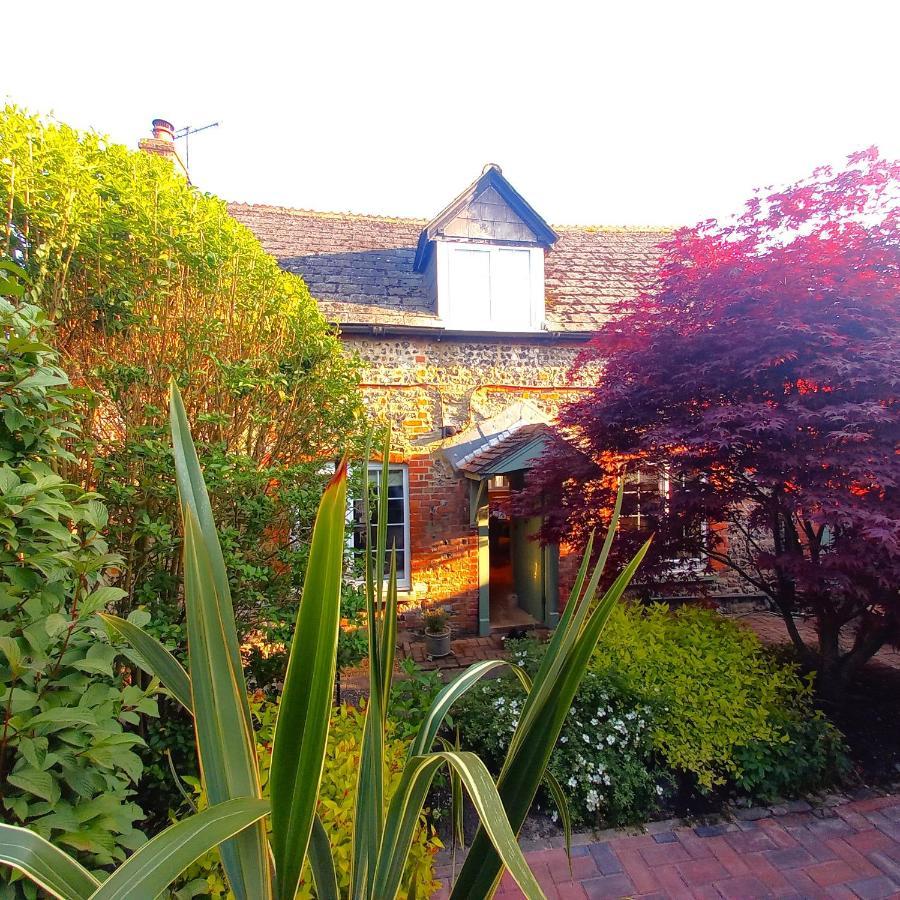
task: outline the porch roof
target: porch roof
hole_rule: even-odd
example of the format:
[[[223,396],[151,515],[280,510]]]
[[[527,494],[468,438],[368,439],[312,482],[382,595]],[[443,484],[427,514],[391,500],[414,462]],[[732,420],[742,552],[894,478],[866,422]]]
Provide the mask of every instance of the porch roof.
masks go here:
[[[469,478],[480,480],[495,475],[504,474],[528,468],[543,452],[551,435],[551,429],[545,422],[520,425],[497,434],[469,452],[458,464],[458,468]]]

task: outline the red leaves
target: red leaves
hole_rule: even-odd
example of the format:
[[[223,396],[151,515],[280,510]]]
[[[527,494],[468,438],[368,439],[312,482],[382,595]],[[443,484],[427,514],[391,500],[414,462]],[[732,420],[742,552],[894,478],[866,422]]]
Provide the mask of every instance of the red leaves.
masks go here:
[[[814,524],[828,536],[820,543],[789,542],[778,554],[751,548],[743,562],[772,579],[771,565],[788,574],[803,601],[821,607],[823,593],[836,605],[858,611],[873,604],[900,616],[897,586],[900,581],[900,350],[900,164],[882,159],[872,147],[853,155],[843,171],[824,166],[796,185],[750,199],[741,214],[727,223],[708,222],[676,232],[667,243],[650,289],[620,307],[620,316],[602,328],[582,355],[580,363],[603,361],[603,374],[593,392],[562,410],[559,422],[594,460],[593,464],[556,449],[532,490],[552,506],[548,530],[577,537],[602,518],[609,506],[614,470],[608,457],[619,455],[672,460],[688,473],[724,472],[688,494],[677,517],[671,514],[657,523],[656,560],[679,549],[679,541],[701,521],[727,518],[729,509],[742,508],[744,521],[771,533],[761,543],[772,547],[772,522]]]

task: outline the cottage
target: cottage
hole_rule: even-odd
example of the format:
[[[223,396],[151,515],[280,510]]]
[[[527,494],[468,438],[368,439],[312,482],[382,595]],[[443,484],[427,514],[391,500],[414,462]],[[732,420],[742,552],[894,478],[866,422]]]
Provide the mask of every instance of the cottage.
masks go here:
[[[346,346],[366,362],[362,394],[373,412],[390,418],[394,432],[388,495],[389,543],[396,542],[402,599],[409,603],[440,603],[452,609],[455,627],[471,634],[557,621],[561,591],[571,582],[574,557],[554,545],[545,547],[530,539],[540,526],[540,519],[509,516],[504,499],[541,453],[558,407],[584,389],[584,383],[567,378],[569,369],[584,342],[623,297],[631,296],[656,259],[656,247],[665,229],[550,226],[495,166],[490,166],[431,221],[321,212],[232,203],[230,212],[249,227],[285,269],[302,275],[325,316],[339,327]]]

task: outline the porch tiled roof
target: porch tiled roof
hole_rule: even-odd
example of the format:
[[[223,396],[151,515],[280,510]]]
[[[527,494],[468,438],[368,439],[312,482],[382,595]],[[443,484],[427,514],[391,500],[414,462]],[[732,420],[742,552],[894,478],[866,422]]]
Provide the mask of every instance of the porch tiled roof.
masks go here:
[[[278,259],[283,268],[303,276],[327,319],[342,324],[441,326],[432,304],[424,275],[413,270],[417,242],[426,220],[340,213],[327,213],[270,206],[232,203],[228,211],[254,232],[266,250]],[[633,295],[651,271],[658,255],[657,245],[671,234],[666,228],[557,226],[558,239],[546,256],[545,267],[547,321],[553,331],[589,331],[604,321],[619,300]]]
[[[489,475],[503,461],[535,439],[552,431],[545,423],[533,423],[511,428],[493,437],[482,446],[474,450],[460,461],[458,468],[471,475]]]

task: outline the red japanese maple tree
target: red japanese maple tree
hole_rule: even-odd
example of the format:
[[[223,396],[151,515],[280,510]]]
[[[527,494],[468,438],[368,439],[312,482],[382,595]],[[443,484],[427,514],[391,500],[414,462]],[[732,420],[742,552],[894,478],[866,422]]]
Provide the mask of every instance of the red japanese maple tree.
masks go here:
[[[650,529],[657,534],[646,574],[654,581],[686,582],[684,557],[699,556],[704,566],[729,570],[744,592],[767,596],[781,614],[797,650],[819,671],[822,690],[836,694],[861,664],[887,642],[900,642],[900,208],[900,167],[871,149],[854,155],[840,172],[826,167],[784,190],[756,196],[731,222],[708,221],[677,232],[661,248],[662,256],[652,284],[597,333],[579,362],[601,370],[594,390],[562,411],[559,427],[569,443],[557,443],[532,478],[530,495],[543,501],[548,535],[578,538],[609,514],[621,459],[631,460],[630,471],[653,465],[666,473],[667,496],[643,496],[640,528],[621,534],[620,551],[627,556]],[[796,627],[796,617],[811,614],[815,620],[819,648],[806,647]]]

